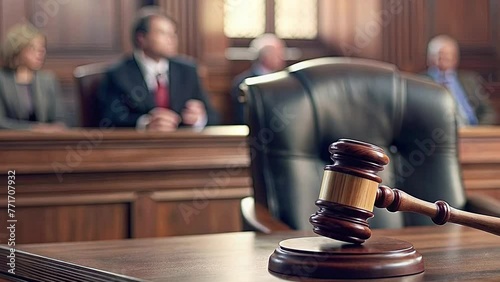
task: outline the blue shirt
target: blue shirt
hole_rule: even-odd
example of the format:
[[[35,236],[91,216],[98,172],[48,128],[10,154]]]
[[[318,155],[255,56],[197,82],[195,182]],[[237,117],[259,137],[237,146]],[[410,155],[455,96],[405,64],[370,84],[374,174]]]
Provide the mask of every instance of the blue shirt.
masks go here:
[[[451,70],[444,72],[435,67],[428,68],[428,75],[436,82],[446,87],[450,91],[454,98],[456,102],[458,108],[459,114],[462,120],[465,125],[477,125],[478,121],[477,117],[473,108],[470,104],[468,100],[467,96],[458,78],[456,71]]]

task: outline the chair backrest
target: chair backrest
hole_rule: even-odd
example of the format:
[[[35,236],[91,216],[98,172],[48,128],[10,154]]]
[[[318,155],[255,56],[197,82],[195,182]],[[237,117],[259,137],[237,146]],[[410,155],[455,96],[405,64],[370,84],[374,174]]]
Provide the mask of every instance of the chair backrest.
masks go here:
[[[246,115],[250,129],[249,140],[255,201],[267,207],[273,215],[295,229],[310,229],[309,216],[318,209],[314,204],[318,197],[324,165],[331,164],[327,147],[333,142],[342,138],[355,139],[375,144],[383,148],[392,160],[381,175],[383,183],[403,190],[419,198],[430,201],[446,200],[453,206],[460,208],[464,206],[466,201],[457,156],[457,135],[453,99],[446,89],[426,79],[399,72],[394,65],[369,60],[345,58],[322,58],[296,64],[281,72],[265,76],[247,79],[242,86],[246,93]],[[384,210],[375,209],[375,218],[370,221],[372,228],[395,228],[404,226],[433,224],[428,218],[414,214],[390,213]]]
[[[108,63],[95,63],[77,67],[74,71],[74,76],[76,80],[77,86],[79,92],[80,100],[81,126],[84,127],[99,127],[100,114],[97,105],[97,96],[100,84],[108,67],[112,64]]]

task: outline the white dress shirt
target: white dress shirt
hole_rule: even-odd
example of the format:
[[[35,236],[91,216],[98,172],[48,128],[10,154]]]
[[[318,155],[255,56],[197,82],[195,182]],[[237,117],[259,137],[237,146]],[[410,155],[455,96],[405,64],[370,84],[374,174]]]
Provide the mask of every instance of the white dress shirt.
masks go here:
[[[158,62],[152,59],[147,56],[141,51],[134,51],[134,57],[139,66],[144,77],[144,79],[150,92],[156,91],[157,87],[157,77],[159,76],[161,80],[167,83],[168,79],[169,63],[167,59],[160,59]]]

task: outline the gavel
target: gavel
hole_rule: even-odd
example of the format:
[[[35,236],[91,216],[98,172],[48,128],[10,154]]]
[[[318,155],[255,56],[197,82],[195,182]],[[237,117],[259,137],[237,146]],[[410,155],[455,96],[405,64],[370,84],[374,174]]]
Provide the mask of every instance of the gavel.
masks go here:
[[[371,236],[371,231],[367,220],[373,216],[373,207],[386,208],[391,212],[402,211],[413,212],[429,216],[435,224],[441,225],[450,222],[478,229],[495,234],[500,236],[500,218],[466,212],[450,207],[448,203],[441,200],[431,203],[415,198],[400,190],[390,188],[386,186],[379,186],[382,180],[377,174],[389,163],[389,158],[380,147],[363,142],[345,139],[341,139],[330,146],[329,150],[333,164],[325,166],[323,179],[319,197],[316,204],[320,209],[309,218],[314,232],[320,235],[349,243],[362,244]]]

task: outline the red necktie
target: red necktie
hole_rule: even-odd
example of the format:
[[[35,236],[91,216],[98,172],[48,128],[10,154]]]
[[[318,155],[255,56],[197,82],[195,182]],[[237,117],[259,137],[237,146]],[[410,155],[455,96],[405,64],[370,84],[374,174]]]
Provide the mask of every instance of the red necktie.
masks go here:
[[[155,94],[155,99],[157,108],[158,107],[169,108],[169,91],[168,86],[164,80],[162,83],[161,78],[159,74],[157,77],[157,88]]]

